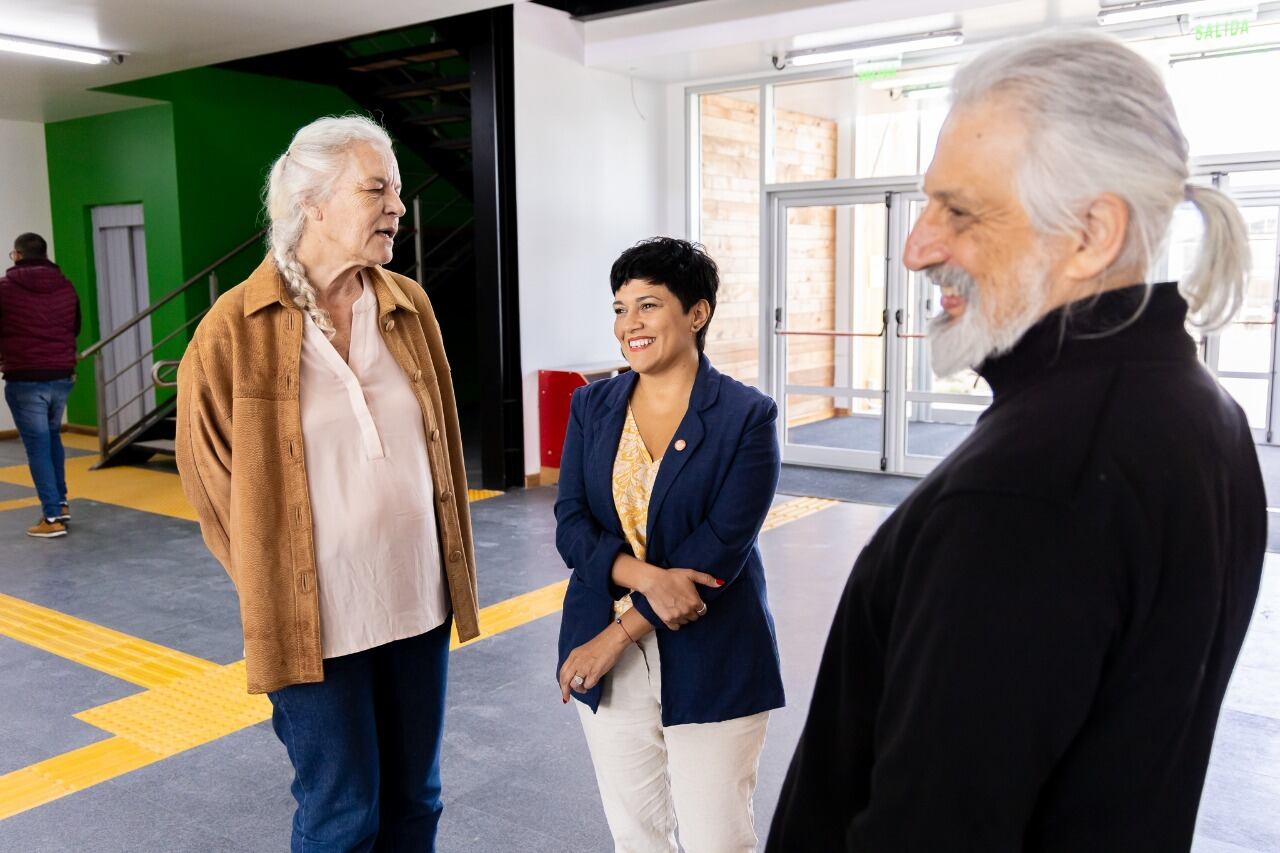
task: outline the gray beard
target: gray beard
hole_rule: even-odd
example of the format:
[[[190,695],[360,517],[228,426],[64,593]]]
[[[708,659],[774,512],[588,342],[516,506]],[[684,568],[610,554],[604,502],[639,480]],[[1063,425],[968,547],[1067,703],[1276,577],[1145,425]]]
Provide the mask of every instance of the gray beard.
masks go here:
[[[941,266],[930,269],[926,274],[935,285],[945,284],[955,288],[966,301],[964,314],[954,319],[944,312],[932,318],[929,323],[928,336],[932,369],[939,378],[946,378],[967,369],[976,368],[988,359],[1002,355],[1013,349],[1030,328],[1043,318],[1049,293],[1048,264],[1039,256],[1021,265],[1017,274],[1023,301],[1008,319],[998,325],[994,323],[982,303],[976,283],[968,274],[956,267]]]

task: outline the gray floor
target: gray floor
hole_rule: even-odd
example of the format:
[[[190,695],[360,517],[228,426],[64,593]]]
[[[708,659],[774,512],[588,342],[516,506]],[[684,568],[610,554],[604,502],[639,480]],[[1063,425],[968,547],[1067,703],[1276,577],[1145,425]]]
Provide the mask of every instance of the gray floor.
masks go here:
[[[453,653],[443,771],[447,798],[439,849],[480,853],[597,853],[611,849],[586,749],[573,711],[561,705],[553,678],[557,617],[549,616]],[[21,535],[28,512],[0,512],[0,591],[218,662],[231,662],[242,654],[234,591],[189,523],[80,500],[73,535],[62,541],[36,541]],[[160,851],[271,851],[287,849],[292,804],[288,758],[265,723],[0,822],[0,851],[43,853],[47,851]],[[1200,817],[1197,853],[1280,850],[1280,597],[1280,558],[1269,557],[1262,599],[1222,716]],[[767,828],[790,754],[802,724],[821,650],[837,597],[857,552],[890,510],[884,507],[844,503],[765,534],[763,541],[790,705],[772,718],[756,801],[757,825]],[[0,637],[0,774],[101,738],[104,734],[71,718],[77,711],[136,692],[138,688]],[[482,604],[487,605],[565,577],[552,543],[551,489],[512,493],[474,506]],[[0,441],[0,461],[13,450]]]

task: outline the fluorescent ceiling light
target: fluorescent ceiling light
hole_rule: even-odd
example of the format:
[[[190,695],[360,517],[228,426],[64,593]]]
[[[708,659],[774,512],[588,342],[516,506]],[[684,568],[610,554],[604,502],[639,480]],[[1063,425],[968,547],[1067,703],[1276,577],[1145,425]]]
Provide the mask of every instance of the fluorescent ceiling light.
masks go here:
[[[116,52],[31,39],[10,35],[0,34],[0,51],[16,53],[88,64],[108,64],[114,62],[118,64],[123,61],[125,54]]]
[[[1270,53],[1280,51],[1280,44],[1245,45],[1237,47],[1199,51],[1170,55],[1168,61],[1170,66],[1192,61]]]
[[[904,36],[898,36],[788,51],[781,57],[774,56],[774,66],[781,69],[789,65],[799,67],[850,60],[887,59],[896,57],[904,53],[954,46],[963,43],[963,33],[959,28]]]
[[[904,87],[898,90],[899,96],[904,99],[914,100],[944,98],[949,94],[949,87],[944,84],[932,84],[934,85],[912,86]]]
[[[1257,5],[1225,12],[1203,13],[1192,14],[1188,16],[1188,22],[1192,25],[1210,25],[1216,23],[1224,24],[1244,22],[1253,23],[1257,21],[1258,15]]]
[[[1249,10],[1256,10],[1256,2],[1252,3],[1247,0],[1136,0],[1138,1],[1102,7],[1097,15],[1098,23],[1103,26],[1136,22],[1183,15],[1220,15]]]

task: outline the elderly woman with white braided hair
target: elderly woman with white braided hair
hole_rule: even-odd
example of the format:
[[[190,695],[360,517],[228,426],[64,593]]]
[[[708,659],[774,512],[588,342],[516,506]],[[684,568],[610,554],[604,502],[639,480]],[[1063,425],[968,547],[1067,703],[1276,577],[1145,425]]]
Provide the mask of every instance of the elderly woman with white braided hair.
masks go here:
[[[267,693],[273,706],[273,725],[295,769],[293,851],[432,850],[442,805],[439,766],[451,621],[464,641],[478,635],[475,570],[462,446],[448,364],[430,302],[415,281],[386,271],[403,205],[398,167],[388,134],[368,118],[322,118],[301,129],[271,170],[265,195],[270,223],[268,256],[250,278],[219,298],[198,328],[179,369],[177,455],[184,488],[198,514],[204,539],[231,577],[239,593],[249,693]]]

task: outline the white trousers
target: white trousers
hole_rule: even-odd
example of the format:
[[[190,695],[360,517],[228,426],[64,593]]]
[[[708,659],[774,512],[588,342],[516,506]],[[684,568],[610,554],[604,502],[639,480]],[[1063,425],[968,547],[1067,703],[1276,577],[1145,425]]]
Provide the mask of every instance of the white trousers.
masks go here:
[[[594,766],[603,804],[617,853],[677,853],[676,829],[685,853],[754,853],[758,842],[753,823],[753,798],[769,712],[715,723],[663,726],[661,720],[661,682],[657,637],[652,633],[624,650],[613,670],[604,679],[602,700],[597,713],[576,701]]]

